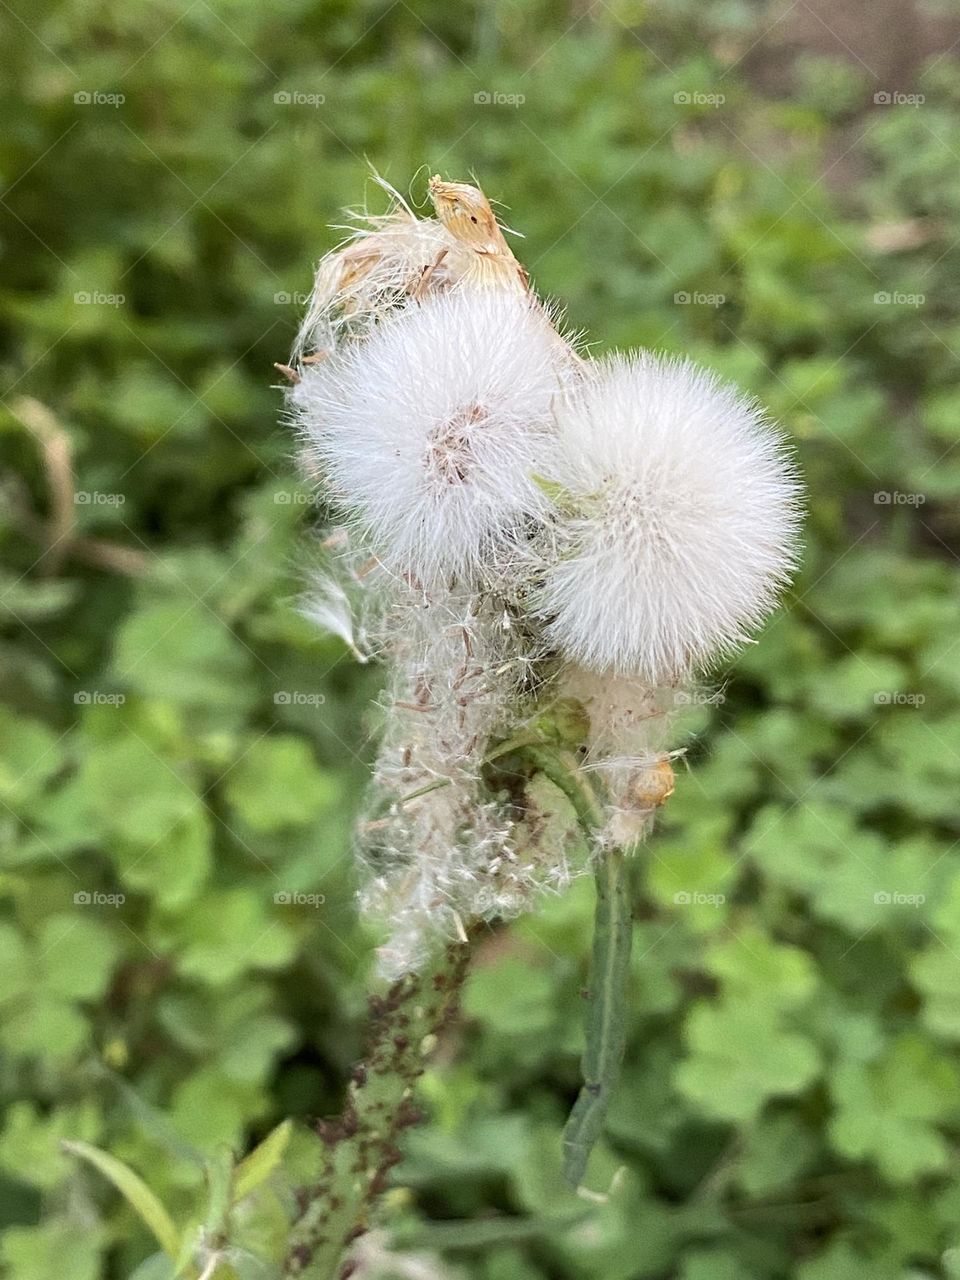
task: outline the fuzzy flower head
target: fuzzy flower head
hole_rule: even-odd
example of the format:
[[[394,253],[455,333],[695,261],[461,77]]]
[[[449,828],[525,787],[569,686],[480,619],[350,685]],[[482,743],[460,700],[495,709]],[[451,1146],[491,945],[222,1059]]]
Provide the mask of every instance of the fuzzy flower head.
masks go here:
[[[547,475],[557,488],[560,516],[556,554],[546,574],[542,603],[551,642],[566,656],[593,670],[638,676],[654,682],[676,679],[738,646],[771,609],[794,564],[800,486],[780,438],[755,404],[690,362],[644,354],[607,360],[558,406],[559,442]]]
[[[498,291],[454,292],[413,304],[381,323],[368,338],[322,364],[310,367],[292,395],[310,449],[327,479],[333,496],[363,528],[381,559],[393,571],[412,576],[426,586],[447,579],[476,580],[501,549],[508,546],[524,522],[544,508],[544,496],[536,480],[554,433],[552,409],[569,355],[541,309],[525,297]]]

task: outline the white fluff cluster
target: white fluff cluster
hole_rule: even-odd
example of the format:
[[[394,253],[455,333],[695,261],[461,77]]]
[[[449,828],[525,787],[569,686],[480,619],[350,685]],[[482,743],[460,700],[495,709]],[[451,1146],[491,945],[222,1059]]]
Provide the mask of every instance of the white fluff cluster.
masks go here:
[[[558,406],[559,437],[547,474],[558,487],[561,515],[555,525],[556,555],[546,570],[542,599],[547,634],[565,656],[593,670],[638,676],[654,683],[678,678],[739,646],[769,611],[794,564],[799,487],[779,434],[766,421],[757,405],[687,361],[642,354],[603,361]]]
[[[542,310],[525,297],[509,293],[457,291],[434,296],[386,320],[364,341],[305,371],[292,397],[311,452],[326,477],[331,495],[357,521],[387,567],[429,586],[446,580],[477,581],[518,537],[525,523],[544,513],[545,497],[536,480],[553,448],[553,407],[569,355]]]
[[[393,678],[385,694],[385,733],[373,777],[373,814],[366,824],[361,855],[366,874],[360,902],[365,915],[389,924],[389,938],[380,951],[380,972],[392,979],[420,966],[433,937],[461,938],[468,923],[517,914],[539,888],[560,888],[571,876],[565,861],[542,867],[518,858],[510,814],[484,794],[479,771],[491,737],[509,731],[511,710],[519,705],[518,688],[525,665],[515,657],[498,609],[465,590],[427,592],[403,586],[385,623],[392,637],[390,651]]]
[[[781,439],[755,404],[686,361],[641,354],[592,363],[579,358],[531,292],[481,191],[435,179],[431,185],[440,220],[419,220],[403,204],[324,260],[294,356],[290,401],[311,471],[347,526],[327,539],[308,614],[344,640],[362,661],[376,656],[387,665],[383,734],[362,841],[361,908],[384,928],[380,970],[391,978],[420,967],[439,937],[460,938],[471,925],[526,908],[537,891],[562,888],[576,872],[563,841],[550,837],[530,780],[490,794],[489,748],[544,723],[583,751],[583,780],[604,799],[607,821],[599,840],[628,846],[643,838],[672,789],[676,710],[694,673],[745,640],[771,608],[794,563],[799,487]]]

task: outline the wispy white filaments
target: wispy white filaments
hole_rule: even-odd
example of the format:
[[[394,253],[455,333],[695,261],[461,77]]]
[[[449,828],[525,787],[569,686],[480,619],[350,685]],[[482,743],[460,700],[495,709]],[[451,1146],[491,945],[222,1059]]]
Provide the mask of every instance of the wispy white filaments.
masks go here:
[[[364,825],[362,855],[367,872],[361,903],[366,914],[389,926],[389,939],[380,952],[381,971],[392,977],[417,967],[437,936],[453,939],[478,920],[514,915],[528,904],[536,888],[561,888],[571,875],[564,860],[544,867],[523,861],[516,853],[511,813],[484,792],[481,776],[483,758],[492,737],[509,729],[511,711],[519,707],[518,679],[520,672],[500,612],[491,601],[462,590],[428,593],[409,588],[400,593],[393,612],[392,680],[385,694],[386,733],[374,772],[372,813]]]
[[[690,362],[644,355],[618,357],[599,364],[564,401],[558,411],[559,435],[548,475],[562,490],[556,557],[546,571],[542,600],[548,636],[565,655],[593,670],[640,676],[654,682],[678,678],[739,646],[770,611],[794,564],[799,486],[781,440],[755,404]]]
[[[306,369],[292,397],[312,456],[318,461],[331,495],[359,524],[387,566],[428,586],[446,580],[479,581],[521,534],[525,524],[543,514],[547,502],[536,479],[553,447],[553,410],[568,354],[542,310],[523,296],[496,291],[460,292],[436,296],[388,318],[364,342],[351,345],[340,355]]]
[[[771,609],[794,564],[800,488],[780,437],[753,402],[687,362],[640,353],[593,363],[579,359],[532,293],[481,191],[435,178],[429,185],[439,219],[418,219],[403,203],[324,261],[293,359],[299,381],[289,394],[308,469],[345,525],[327,540],[307,613],[364,659],[378,657],[387,669],[383,737],[362,829],[362,909],[381,929],[380,970],[391,978],[420,967],[440,939],[462,938],[472,924],[524,910],[539,891],[561,889],[575,872],[564,839],[550,839],[532,784],[519,794],[491,794],[485,767],[491,746],[550,717],[550,706],[583,710],[583,778],[600,789],[608,817],[599,841],[630,845],[643,838],[673,786],[677,710],[695,673],[743,642]]]

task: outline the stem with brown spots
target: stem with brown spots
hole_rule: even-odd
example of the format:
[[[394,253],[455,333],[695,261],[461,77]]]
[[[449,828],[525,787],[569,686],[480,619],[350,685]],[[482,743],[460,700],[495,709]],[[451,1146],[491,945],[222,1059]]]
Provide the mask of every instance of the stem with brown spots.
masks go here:
[[[367,1230],[372,1207],[386,1188],[389,1172],[401,1158],[398,1142],[404,1131],[420,1119],[412,1093],[440,1032],[455,1012],[469,957],[469,945],[453,944],[444,948],[420,974],[408,974],[394,983],[385,996],[371,998],[372,1029],[370,1047],[365,1062],[355,1069],[344,1109],[336,1120],[319,1122],[318,1133],[324,1144],[323,1166],[317,1183],[300,1191],[301,1213],[292,1230],[284,1275],[312,1280],[348,1280],[354,1266],[349,1257],[349,1246]]]

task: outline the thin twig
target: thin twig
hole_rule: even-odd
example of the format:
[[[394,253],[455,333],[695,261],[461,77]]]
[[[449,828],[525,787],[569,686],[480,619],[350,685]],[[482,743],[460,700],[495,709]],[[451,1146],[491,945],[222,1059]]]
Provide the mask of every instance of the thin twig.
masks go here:
[[[17,399],[12,407],[14,413],[40,445],[43,455],[47,485],[50,495],[50,512],[45,531],[46,550],[41,571],[50,576],[55,573],[69,548],[76,520],[75,492],[70,439],[50,409],[35,398],[23,396]]]

